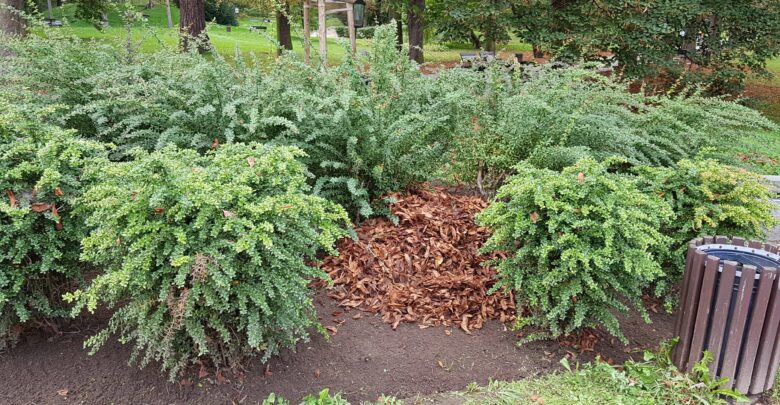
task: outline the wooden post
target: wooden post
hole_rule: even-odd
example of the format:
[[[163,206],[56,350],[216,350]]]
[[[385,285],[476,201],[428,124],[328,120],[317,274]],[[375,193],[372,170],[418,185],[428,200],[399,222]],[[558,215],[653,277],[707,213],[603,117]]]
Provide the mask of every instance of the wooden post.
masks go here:
[[[310,12],[311,4],[310,0],[305,0],[303,4],[303,15],[304,21],[303,25],[304,35],[303,43],[304,49],[304,59],[306,64],[311,64],[311,44],[310,40],[311,36],[310,17]]]
[[[326,14],[325,0],[318,0],[318,22],[319,42],[320,54],[321,68],[324,70],[327,64],[327,37]]]
[[[348,27],[351,46],[353,57],[356,53],[356,31],[353,10],[353,3],[346,3],[347,13]]]

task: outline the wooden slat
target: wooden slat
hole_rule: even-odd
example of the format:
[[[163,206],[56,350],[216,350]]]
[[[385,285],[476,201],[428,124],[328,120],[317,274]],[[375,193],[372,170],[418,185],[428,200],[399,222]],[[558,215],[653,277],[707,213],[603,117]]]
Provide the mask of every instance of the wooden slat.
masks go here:
[[[753,266],[745,265],[742,269],[742,274],[737,293],[737,299],[734,308],[730,327],[728,333],[726,349],[722,362],[723,363],[719,377],[729,379],[723,384],[727,388],[733,388],[737,363],[743,338],[744,330],[748,314],[749,306],[752,294],[752,290],[755,280],[756,268]]]
[[[682,309],[687,307],[686,302],[688,298],[688,294],[686,294],[688,288],[691,272],[691,267],[693,260],[693,256],[696,250],[696,245],[694,241],[690,241],[686,254],[685,268],[683,276],[682,285],[680,291],[680,301],[678,306],[679,310],[675,321],[675,333],[679,336],[682,319]]]
[[[715,243],[718,244],[730,244],[729,238],[725,236],[719,235],[715,237]]]
[[[703,239],[705,245],[712,244],[714,243],[714,238],[711,236],[704,236]]]
[[[771,253],[776,254],[778,253],[778,249],[777,245],[768,243],[764,245],[764,250],[765,250]]]
[[[679,334],[679,342],[675,351],[675,365],[681,369],[685,368],[690,348],[692,334],[695,317],[697,311],[701,284],[704,271],[704,262],[706,255],[702,252],[698,250],[694,252],[691,269],[690,282],[684,295],[690,297],[686,302],[686,307],[680,307],[680,315],[682,319]]]
[[[711,375],[715,376],[721,359],[721,350],[726,332],[726,326],[735,277],[737,271],[738,263],[731,261],[724,261],[724,269],[720,276],[714,309],[712,317],[710,337],[707,346],[708,350],[713,354],[713,360],[709,366]]]
[[[740,237],[734,237],[731,244],[733,245],[745,247],[745,239]]]
[[[753,240],[752,239],[749,243],[749,247],[752,248],[759,249],[763,249],[764,245],[761,241]]]
[[[780,286],[777,279],[777,270],[773,268],[771,269],[764,269],[762,276],[769,272],[775,273],[776,277],[771,290],[770,295],[767,314],[765,320],[760,343],[758,347],[756,365],[755,363],[752,381],[750,387],[750,393],[759,393],[765,391],[766,380],[772,365],[772,352],[776,345],[775,341],[778,336],[778,331],[780,328]]]
[[[767,306],[776,275],[772,272],[766,272],[761,274],[759,285],[753,305],[749,329],[746,336],[745,348],[742,353],[736,380],[736,389],[743,393],[748,393],[756,361],[756,357],[767,311]]]
[[[719,258],[712,256],[707,256],[706,261],[705,268],[701,286],[701,293],[699,297],[698,306],[691,341],[690,351],[688,355],[688,359],[685,370],[690,371],[695,363],[701,359],[701,354],[703,350],[705,337],[711,304],[714,293],[714,287],[719,265]]]

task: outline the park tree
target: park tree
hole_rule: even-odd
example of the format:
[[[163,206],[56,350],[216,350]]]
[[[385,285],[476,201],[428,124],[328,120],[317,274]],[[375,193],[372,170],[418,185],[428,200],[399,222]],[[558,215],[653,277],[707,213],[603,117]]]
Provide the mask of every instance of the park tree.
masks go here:
[[[424,42],[425,16],[426,4],[425,0],[408,0],[407,10],[407,26],[409,42],[409,58],[419,63],[424,63]]]
[[[180,14],[180,21],[179,25],[180,31],[180,45],[183,50],[189,49],[191,40],[196,39],[198,42],[197,47],[198,51],[202,53],[206,51],[207,47],[208,37],[205,31],[206,26],[205,17],[205,9],[204,0],[179,0]]]
[[[0,0],[0,33],[8,35],[18,36],[22,36],[26,34],[26,29],[23,17],[20,13],[23,11],[25,2],[24,0]]]
[[[766,73],[766,61],[780,54],[780,2],[768,0],[644,0],[628,3],[623,0],[527,0],[516,2],[513,6],[516,33],[527,42],[540,45],[557,58],[577,60],[598,60],[610,55],[619,65],[619,72],[629,78],[648,79],[658,83],[658,78],[668,78],[667,84],[679,78],[692,82],[705,83],[708,90],[713,93],[737,92],[748,73]],[[684,54],[688,63],[680,63],[679,54]]]
[[[483,49],[495,52],[497,43],[505,42],[511,39],[509,35],[515,21],[512,11],[512,5],[516,0],[429,0],[427,19],[434,28],[442,40],[449,41],[470,42],[475,49]]]

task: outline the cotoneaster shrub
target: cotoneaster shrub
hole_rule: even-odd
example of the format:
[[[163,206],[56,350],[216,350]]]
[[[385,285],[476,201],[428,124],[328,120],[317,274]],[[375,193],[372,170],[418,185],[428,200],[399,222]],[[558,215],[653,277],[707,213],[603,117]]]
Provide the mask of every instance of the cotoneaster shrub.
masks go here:
[[[646,320],[648,315],[641,304],[642,290],[664,273],[655,253],[668,245],[670,239],[660,232],[661,227],[673,217],[670,207],[660,197],[640,192],[635,179],[625,175],[610,173],[607,166],[592,159],[584,159],[560,172],[535,168],[528,164],[517,165],[515,174],[499,190],[491,205],[476,217],[478,223],[491,229],[492,235],[482,248],[483,252],[506,252],[507,258],[496,261],[499,279],[495,289],[506,288],[516,291],[520,325],[531,325],[542,328],[542,333],[531,338],[569,334],[582,328],[602,326],[613,335],[625,341],[614,311],[627,311],[626,302],[633,305]]]
[[[60,298],[63,293],[72,289],[82,281],[84,268],[79,259],[80,242],[87,232],[83,219],[74,211],[83,189],[82,169],[105,155],[103,145],[77,138],[74,133],[41,122],[40,117],[52,114],[53,110],[40,110],[28,105],[9,103],[5,94],[0,96],[0,350],[13,341],[24,323],[41,322],[67,315],[69,311]]]
[[[467,181],[480,180],[486,191],[499,185],[504,178],[512,173],[515,163],[525,160],[537,167],[559,170],[587,156],[599,159],[617,155],[623,157],[633,164],[671,166],[679,160],[692,157],[705,147],[739,138],[750,132],[773,129],[777,126],[754,110],[722,99],[705,97],[697,92],[685,92],[677,96],[631,94],[624,84],[602,76],[585,67],[557,68],[551,65],[507,74],[498,64],[480,72],[463,69],[454,69],[442,72],[438,82],[449,92],[456,94],[468,93],[459,100],[454,156],[451,161],[451,172],[454,177]]]
[[[133,344],[133,358],[143,366],[156,359],[173,379],[181,368],[200,357],[219,365],[236,366],[245,356],[261,352],[264,359],[308,336],[308,329],[318,325],[307,285],[311,278],[327,277],[321,270],[308,264],[321,250],[334,255],[333,242],[346,234],[347,215],[339,205],[309,194],[304,165],[296,160],[304,154],[296,148],[236,144],[223,146],[203,156],[194,151],[168,147],[153,153],[137,152],[131,162],[109,164],[91,171],[101,182],[86,192],[82,200],[92,231],[83,242],[83,258],[104,270],[89,286],[65,297],[75,303],[74,315],[85,309],[93,312],[101,302],[116,308],[107,328],[85,341],[93,353],[115,333],[121,342]]]
[[[764,239],[766,231],[778,221],[772,216],[773,205],[769,200],[771,196],[768,186],[762,177],[745,169],[724,165],[712,159],[697,158],[682,160],[672,167],[638,167],[633,171],[641,177],[641,187],[644,192],[659,195],[669,203],[674,212],[674,220],[666,224],[662,230],[664,234],[670,236],[673,241],[671,248],[660,253],[667,275],[664,280],[659,280],[659,286],[662,290],[675,284],[681,275],[684,267],[685,252],[688,242],[698,236],[713,235],[737,236],[749,239]]]

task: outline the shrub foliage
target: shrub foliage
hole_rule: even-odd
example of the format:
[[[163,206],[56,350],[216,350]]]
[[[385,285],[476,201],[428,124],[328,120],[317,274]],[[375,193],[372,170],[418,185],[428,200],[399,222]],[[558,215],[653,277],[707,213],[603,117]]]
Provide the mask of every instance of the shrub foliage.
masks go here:
[[[526,308],[531,314],[519,321],[548,330],[552,336],[570,333],[580,328],[602,326],[612,334],[624,340],[613,310],[627,310],[626,301],[632,304],[647,319],[647,315],[641,304],[642,290],[664,273],[653,251],[667,245],[669,239],[660,232],[661,226],[672,217],[671,209],[658,197],[640,192],[635,179],[618,174],[609,173],[606,166],[591,159],[585,159],[561,172],[534,168],[527,164],[518,165],[517,172],[498,191],[495,201],[477,217],[478,224],[492,228],[493,234],[483,247],[484,252],[506,252],[509,257],[497,261],[499,280],[496,287],[516,290],[518,308]]]
[[[75,202],[81,194],[84,186],[81,176],[83,168],[91,161],[104,155],[103,145],[77,138],[74,133],[41,122],[37,116],[52,114],[52,110],[36,110],[29,106],[9,104],[0,96],[0,348],[4,347],[19,331],[18,324],[68,315],[68,309],[62,304],[61,295],[82,279],[82,267],[79,261],[79,243],[87,233],[83,220],[74,211]]]
[[[83,257],[104,270],[88,287],[66,296],[75,303],[74,314],[85,308],[93,312],[101,302],[117,308],[107,328],[85,342],[95,352],[112,334],[118,333],[121,341],[134,343],[134,357],[143,366],[156,359],[173,379],[179,369],[200,356],[219,364],[233,365],[247,355],[262,352],[265,358],[308,337],[308,328],[318,325],[307,286],[309,278],[326,276],[308,263],[321,249],[334,254],[332,244],[346,232],[347,216],[340,206],[308,193],[304,166],[296,160],[303,153],[296,148],[235,145],[222,146],[203,157],[194,151],[169,147],[153,153],[138,152],[132,162],[108,164],[92,173],[103,180],[84,194],[83,202],[92,231],[83,243]]]

